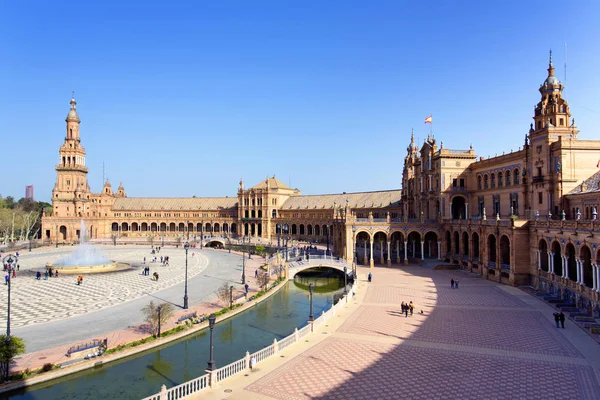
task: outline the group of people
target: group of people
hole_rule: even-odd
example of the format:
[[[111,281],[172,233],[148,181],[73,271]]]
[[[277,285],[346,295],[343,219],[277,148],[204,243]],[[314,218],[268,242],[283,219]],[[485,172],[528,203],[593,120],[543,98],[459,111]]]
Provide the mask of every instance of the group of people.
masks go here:
[[[58,269],[54,270],[51,268],[47,268],[44,272],[44,280],[48,280],[49,277],[54,277],[58,278],[59,274]],[[41,271],[37,271],[36,274],[36,279],[39,280],[40,280],[42,275]]]
[[[455,279],[451,279],[451,289],[455,289],[454,288],[458,289],[459,287],[459,282],[456,278],[456,281]]]
[[[81,285],[83,283],[83,279],[84,279],[82,275],[79,275],[77,278],[77,285]]]
[[[142,273],[143,276],[149,276],[150,274],[150,267],[144,267]]]
[[[410,312],[410,315],[413,316],[414,309],[414,305],[412,301],[409,302],[411,303],[405,303],[404,300],[401,304],[401,309],[403,314],[405,314],[405,317],[408,317],[408,313]]]
[[[165,266],[168,266],[169,264],[169,256],[160,256],[160,263]],[[151,260],[151,263],[156,263],[158,259],[157,258],[155,255]],[[143,260],[143,264],[146,264],[146,257],[144,257]]]

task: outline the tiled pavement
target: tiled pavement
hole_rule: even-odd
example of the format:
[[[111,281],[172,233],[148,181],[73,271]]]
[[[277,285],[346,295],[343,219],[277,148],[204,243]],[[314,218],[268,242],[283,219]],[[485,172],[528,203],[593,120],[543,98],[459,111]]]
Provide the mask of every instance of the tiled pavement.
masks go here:
[[[376,269],[374,274],[377,279],[369,285],[362,303],[334,333],[247,386],[233,398],[317,399],[600,399],[600,347],[576,327],[568,322],[565,330],[555,328],[550,307],[517,289],[508,288],[454,271],[426,271],[417,267],[409,267],[401,270]],[[417,311],[424,310],[424,314],[416,314],[407,318],[400,314],[399,302],[413,300],[417,305]],[[448,284],[451,276],[459,277],[461,284],[460,289],[451,290]],[[220,392],[220,398],[228,398],[227,394]]]
[[[64,256],[63,252],[45,249],[33,253],[23,253],[19,261],[20,270],[16,278],[11,280],[11,326],[15,328],[73,317],[116,305],[170,287],[183,281],[185,276],[185,254],[182,249],[166,248],[157,257],[170,256],[170,266],[163,266],[159,263],[150,263],[151,256],[149,247],[121,247],[110,247],[102,248],[107,257],[113,260],[130,263],[135,267],[130,270],[108,274],[84,274],[84,281],[82,286],[76,285],[76,275],[60,275],[56,278],[36,280],[34,271],[42,270],[46,262],[52,262]],[[190,250],[188,257],[188,277],[192,277],[202,272],[208,263],[207,258]],[[151,266],[151,274],[156,270],[159,274],[159,281],[153,281],[150,276],[140,275],[143,266]],[[6,302],[0,302],[0,315],[6,315]],[[148,263],[142,266],[142,261],[145,256]],[[0,290],[5,291],[6,285],[0,285]]]

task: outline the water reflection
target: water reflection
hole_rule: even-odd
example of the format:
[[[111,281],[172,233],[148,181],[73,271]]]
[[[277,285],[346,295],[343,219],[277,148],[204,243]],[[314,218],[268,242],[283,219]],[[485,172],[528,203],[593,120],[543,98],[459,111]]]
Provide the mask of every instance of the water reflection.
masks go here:
[[[120,361],[89,370],[47,383],[9,393],[0,394],[0,399],[42,399],[46,400],[61,399],[69,400],[138,399],[148,396],[159,391],[162,384],[172,387],[204,374],[209,356],[209,347],[207,329],[194,335],[156,349],[150,350]],[[233,318],[221,322],[217,319],[214,334],[214,349],[217,368],[224,366],[243,357],[247,350],[251,353],[271,344],[274,338],[280,339],[292,333],[296,327],[300,328],[306,325],[309,312],[308,291],[308,279],[319,286],[319,291],[315,291],[313,298],[313,309],[316,316],[330,308],[334,301],[343,291],[343,280],[317,277],[304,277],[295,282],[289,282],[275,294],[266,300]]]

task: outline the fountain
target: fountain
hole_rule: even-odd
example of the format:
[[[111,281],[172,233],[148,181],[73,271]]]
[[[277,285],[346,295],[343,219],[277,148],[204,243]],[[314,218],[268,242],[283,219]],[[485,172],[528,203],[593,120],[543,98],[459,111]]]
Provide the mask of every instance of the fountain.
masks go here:
[[[95,247],[86,240],[86,227],[84,221],[81,219],[80,228],[80,243],[71,254],[58,260],[52,264],[49,263],[45,265],[65,274],[98,273],[107,272],[111,272],[128,269],[132,266],[126,263],[111,261],[104,256],[101,250]]]

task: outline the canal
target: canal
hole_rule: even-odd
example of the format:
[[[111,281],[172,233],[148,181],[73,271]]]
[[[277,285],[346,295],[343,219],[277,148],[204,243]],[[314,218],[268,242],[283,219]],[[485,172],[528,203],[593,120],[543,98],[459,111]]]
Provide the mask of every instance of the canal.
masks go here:
[[[47,400],[89,400],[140,399],[158,392],[162,384],[166,384],[168,389],[204,374],[209,356],[209,335],[206,329],[198,333],[177,341],[113,363],[98,367],[45,383],[7,393],[0,394],[0,399]],[[281,339],[292,333],[296,327],[300,328],[306,325],[309,313],[308,283],[313,282],[317,288],[313,296],[313,309],[316,317],[327,310],[342,293],[344,282],[338,278],[309,276],[287,282],[277,293],[255,306],[234,317],[216,324],[214,331],[214,352],[217,369],[243,357],[247,351],[252,353],[273,343],[273,339]]]

